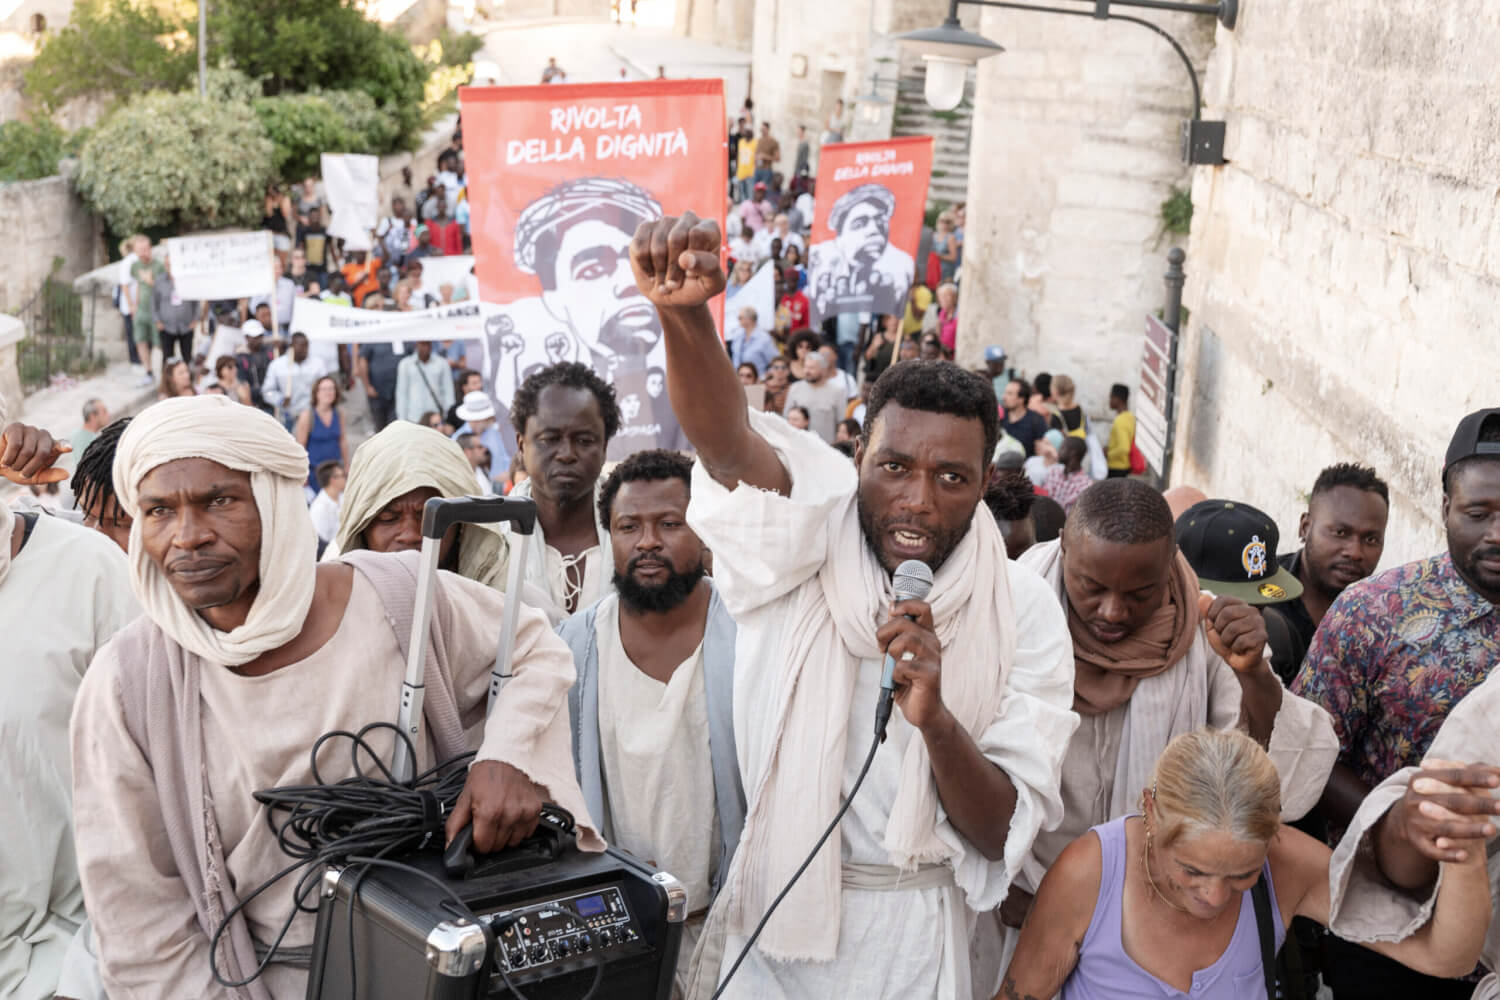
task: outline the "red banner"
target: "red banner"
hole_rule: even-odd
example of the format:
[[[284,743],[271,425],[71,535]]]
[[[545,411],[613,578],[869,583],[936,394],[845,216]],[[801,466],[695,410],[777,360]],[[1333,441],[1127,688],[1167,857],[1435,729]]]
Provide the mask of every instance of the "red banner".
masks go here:
[[[640,222],[690,211],[724,224],[727,139],[722,80],[676,80],[594,84],[469,88],[460,90],[473,250],[482,301],[505,307],[486,321],[485,375],[502,417],[501,434],[509,435],[508,409],[517,385],[532,372],[561,361],[585,362],[615,385],[624,421],[609,451],[612,460],[649,446],[687,448],[664,391],[665,348],[656,309],[637,291],[629,259],[629,244]],[[713,305],[722,314],[722,296]]]
[[[820,152],[815,215],[808,264],[808,293],[813,327],[831,315],[848,312],[901,313],[916,270],[914,259],[920,240],[933,156],[933,137],[918,136],[863,143],[847,143],[824,146]]]

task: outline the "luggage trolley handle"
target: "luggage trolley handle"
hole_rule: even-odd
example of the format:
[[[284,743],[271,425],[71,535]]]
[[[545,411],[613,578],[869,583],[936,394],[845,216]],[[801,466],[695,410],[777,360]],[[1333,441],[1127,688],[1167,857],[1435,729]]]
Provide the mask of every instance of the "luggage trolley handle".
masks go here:
[[[511,527],[508,577],[505,604],[495,663],[491,676],[487,713],[492,704],[509,677],[520,608],[520,592],[530,541],[536,527],[536,504],[530,499],[493,496],[455,498],[431,497],[424,506],[419,570],[407,664],[398,711],[398,725],[409,741],[397,741],[392,771],[397,781],[409,781],[415,774],[415,762],[411,754],[420,743],[425,692],[424,681],[427,639],[436,587],[436,575],[443,536],[455,524],[487,524],[508,523]]]

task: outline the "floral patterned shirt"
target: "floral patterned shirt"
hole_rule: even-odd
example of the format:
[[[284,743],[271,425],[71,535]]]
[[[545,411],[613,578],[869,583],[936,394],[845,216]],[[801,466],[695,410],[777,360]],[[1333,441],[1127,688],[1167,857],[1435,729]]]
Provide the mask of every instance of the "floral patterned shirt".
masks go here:
[[[1341,743],[1340,761],[1372,787],[1404,766],[1418,765],[1452,707],[1485,679],[1500,660],[1500,613],[1459,575],[1448,553],[1409,563],[1349,586],[1335,601],[1320,624],[1292,690],[1328,710]]]

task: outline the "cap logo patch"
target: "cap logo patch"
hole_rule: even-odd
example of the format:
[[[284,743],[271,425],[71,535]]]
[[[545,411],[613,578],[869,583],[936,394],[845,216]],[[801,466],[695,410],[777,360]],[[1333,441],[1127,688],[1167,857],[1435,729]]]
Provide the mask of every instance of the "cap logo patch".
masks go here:
[[[1272,583],[1263,583],[1257,588],[1260,595],[1272,600],[1280,600],[1286,597],[1286,591],[1281,587]]]
[[[1245,571],[1251,578],[1257,578],[1265,575],[1267,567],[1267,549],[1265,544],[1257,535],[1253,535],[1251,540],[1242,551],[1242,564]]]

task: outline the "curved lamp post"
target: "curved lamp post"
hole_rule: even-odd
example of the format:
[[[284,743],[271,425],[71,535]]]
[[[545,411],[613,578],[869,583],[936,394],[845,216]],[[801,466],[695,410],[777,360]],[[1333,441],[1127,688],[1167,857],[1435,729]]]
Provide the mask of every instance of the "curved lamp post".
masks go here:
[[[1173,0],[1091,0],[1090,8],[1070,8],[988,0],[951,0],[949,15],[940,26],[906,33],[896,37],[904,47],[921,57],[926,67],[924,98],[936,110],[950,110],[961,103],[968,66],[1005,50],[1000,45],[962,27],[957,17],[960,4],[1131,22],[1155,32],[1170,44],[1187,69],[1193,93],[1191,117],[1183,124],[1183,158],[1189,164],[1223,164],[1224,122],[1200,119],[1201,92],[1196,72],[1184,49],[1169,33],[1149,20],[1111,12],[1110,5],[1210,15],[1231,31],[1236,25],[1239,0],[1221,0],[1212,4],[1177,2]]]

